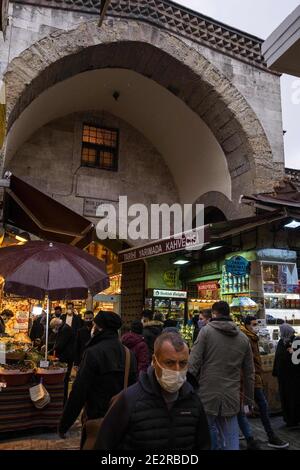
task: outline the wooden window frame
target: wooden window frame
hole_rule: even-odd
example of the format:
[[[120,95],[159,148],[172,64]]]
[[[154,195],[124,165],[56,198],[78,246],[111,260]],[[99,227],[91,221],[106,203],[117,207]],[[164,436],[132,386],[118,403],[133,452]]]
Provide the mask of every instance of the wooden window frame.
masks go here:
[[[106,171],[110,171],[117,172],[119,163],[119,129],[100,126],[93,123],[84,122],[82,127],[81,138],[82,143],[81,148],[81,167],[92,168]],[[83,138],[84,130],[84,126],[92,127],[102,131],[107,131],[112,132],[116,134],[116,146],[115,148],[108,146],[99,144],[95,144],[90,142],[84,142]],[[113,164],[111,168],[107,168],[100,166],[100,152],[108,152],[112,154],[113,158]],[[84,162],[82,156],[84,148],[93,149],[96,151],[96,160],[95,164],[91,164]]]

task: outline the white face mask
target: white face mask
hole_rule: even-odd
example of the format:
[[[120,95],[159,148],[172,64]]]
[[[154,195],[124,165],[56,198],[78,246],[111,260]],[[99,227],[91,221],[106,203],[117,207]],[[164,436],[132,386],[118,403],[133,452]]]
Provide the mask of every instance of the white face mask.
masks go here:
[[[158,362],[156,358],[157,365],[158,364],[162,371],[162,376],[159,378],[156,373],[156,377],[159,383],[164,390],[170,393],[176,393],[183,385],[186,382],[187,370],[181,371],[174,371],[167,369],[163,368]]]

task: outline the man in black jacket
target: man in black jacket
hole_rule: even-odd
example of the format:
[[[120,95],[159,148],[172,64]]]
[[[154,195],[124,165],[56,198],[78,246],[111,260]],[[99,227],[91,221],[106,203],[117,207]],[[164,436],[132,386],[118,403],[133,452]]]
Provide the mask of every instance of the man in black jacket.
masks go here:
[[[58,318],[53,318],[50,323],[50,328],[51,332],[49,336],[49,346],[52,347],[52,350],[55,355],[61,362],[66,363],[68,367],[65,375],[64,384],[64,404],[67,400],[68,396],[68,389],[69,381],[72,370],[74,360],[75,344],[75,338],[74,333],[71,327]]]
[[[87,346],[82,362],[60,422],[59,427],[59,434],[63,439],[66,433],[74,423],[84,407],[86,419],[95,419],[103,417],[108,410],[111,398],[121,392],[124,386],[125,360],[126,356],[124,347],[119,340],[118,331],[121,327],[122,323],[118,314],[112,312],[100,311],[94,319],[93,336]],[[135,383],[137,377],[136,360],[132,354],[129,376],[129,385]]]
[[[210,433],[204,410],[194,388],[187,380],[187,370],[189,350],[187,345],[179,334],[173,333],[164,333],[156,339],[153,360],[153,367],[149,367],[148,371],[140,375],[139,382],[125,390],[105,417],[98,435],[95,450],[156,450],[197,451],[210,449]]]
[[[93,311],[87,310],[84,315],[84,326],[78,330],[76,341],[75,350],[75,354],[74,365],[79,366],[82,360],[83,355],[86,348],[87,344],[91,339],[91,333],[93,325],[94,315]]]
[[[68,302],[67,305],[67,309],[65,314],[62,314],[60,318],[64,321],[63,322],[70,326],[72,328],[75,338],[77,337],[78,330],[83,327],[83,322],[81,318],[78,314],[75,313],[74,306],[73,302]]]

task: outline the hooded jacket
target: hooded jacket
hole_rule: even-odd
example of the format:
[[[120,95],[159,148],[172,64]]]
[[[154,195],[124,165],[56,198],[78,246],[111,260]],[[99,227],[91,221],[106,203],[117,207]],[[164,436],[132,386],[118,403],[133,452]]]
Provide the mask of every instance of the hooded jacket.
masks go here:
[[[147,344],[149,351],[150,355],[152,356],[154,352],[154,343],[156,339],[162,332],[164,324],[162,322],[158,321],[148,321],[150,322],[144,324],[143,335]]]
[[[263,373],[261,357],[259,351],[259,339],[258,335],[257,335],[248,328],[242,324],[241,328],[241,332],[245,334],[248,338],[250,342],[252,351],[255,369],[255,388],[263,388],[263,382],[262,375]]]
[[[108,410],[111,398],[121,392],[124,386],[125,362],[125,350],[118,338],[118,332],[114,330],[105,330],[100,332],[91,339],[84,354],[82,362],[74,383],[68,400],[63,412],[59,427],[59,431],[64,434],[73,425],[80,413],[84,406],[87,419],[96,419],[104,416]],[[129,377],[129,385],[135,383],[136,379],[136,361],[132,354]]]
[[[192,349],[189,362],[189,372],[199,381],[199,394],[205,410],[208,415],[216,416],[231,417],[237,415],[240,410],[240,391],[241,371],[244,382],[244,401],[245,405],[252,405],[254,396],[254,367],[251,348],[249,341],[230,318],[220,318],[212,321],[202,328]]]
[[[197,451],[210,449],[210,438],[207,420],[201,403],[192,385],[186,382],[179,391],[178,396],[172,407],[168,409],[162,394],[162,390],[156,379],[153,367],[149,367],[147,372],[140,375],[139,382],[123,392],[118,400],[105,417],[98,435],[95,450],[112,450],[116,449],[129,450],[172,450],[180,451],[187,450]]]
[[[146,372],[150,363],[150,356],[149,352],[148,347],[143,336],[132,332],[123,335],[121,339],[122,343],[129,349],[134,353],[137,361],[137,365],[138,373],[142,371]]]

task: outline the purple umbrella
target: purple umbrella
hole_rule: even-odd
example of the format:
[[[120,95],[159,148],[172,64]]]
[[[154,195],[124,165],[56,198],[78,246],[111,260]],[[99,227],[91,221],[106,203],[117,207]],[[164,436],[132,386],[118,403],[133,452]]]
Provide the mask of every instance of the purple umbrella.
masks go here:
[[[52,243],[40,241],[34,241],[24,244],[0,249],[0,273],[5,279],[4,292],[40,300],[47,297],[48,303],[47,334],[48,332],[49,306],[49,300],[62,300],[83,299],[87,298],[89,293],[94,295],[109,287],[109,279],[106,272],[105,264],[87,253],[73,246],[57,243]],[[46,345],[46,356],[47,354],[47,343]]]

